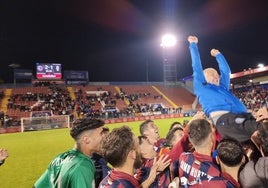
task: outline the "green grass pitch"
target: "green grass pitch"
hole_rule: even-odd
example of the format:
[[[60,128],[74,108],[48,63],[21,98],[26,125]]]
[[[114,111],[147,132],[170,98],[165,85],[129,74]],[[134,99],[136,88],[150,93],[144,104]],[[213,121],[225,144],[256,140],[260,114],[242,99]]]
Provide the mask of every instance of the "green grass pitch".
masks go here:
[[[3,134],[0,135],[0,148],[6,148],[9,152],[9,156],[4,165],[0,166],[1,188],[10,188],[15,187],[24,188],[28,188],[32,187],[34,183],[46,169],[49,163],[56,155],[65,151],[73,147],[74,146],[74,142],[69,134],[69,129],[55,129],[53,130],[39,131],[19,133]],[[160,136],[165,137],[171,123],[175,121],[183,122],[184,119],[190,119],[188,118],[176,118],[174,119],[166,119],[154,120],[159,129]],[[137,135],[139,135],[139,126],[141,122],[128,122],[124,123],[110,124],[106,125],[111,130],[116,127],[119,127],[123,125],[129,125],[133,131]]]

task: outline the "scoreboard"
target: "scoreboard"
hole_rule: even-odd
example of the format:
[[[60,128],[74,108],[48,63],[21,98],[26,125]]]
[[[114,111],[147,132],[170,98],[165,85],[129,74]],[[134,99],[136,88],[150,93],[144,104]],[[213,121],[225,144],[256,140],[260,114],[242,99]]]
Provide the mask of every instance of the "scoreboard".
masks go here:
[[[62,75],[61,64],[56,64],[40,63],[36,63],[36,78],[39,79],[61,79],[62,77]]]

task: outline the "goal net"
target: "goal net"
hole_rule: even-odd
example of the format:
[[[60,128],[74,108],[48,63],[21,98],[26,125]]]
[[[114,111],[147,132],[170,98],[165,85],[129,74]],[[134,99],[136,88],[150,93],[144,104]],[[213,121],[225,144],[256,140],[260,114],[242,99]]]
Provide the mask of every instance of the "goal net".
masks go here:
[[[27,117],[21,118],[21,132],[28,131],[41,130],[54,129],[61,128],[65,128],[70,127],[70,119],[69,115],[54,115],[54,116],[36,117]]]

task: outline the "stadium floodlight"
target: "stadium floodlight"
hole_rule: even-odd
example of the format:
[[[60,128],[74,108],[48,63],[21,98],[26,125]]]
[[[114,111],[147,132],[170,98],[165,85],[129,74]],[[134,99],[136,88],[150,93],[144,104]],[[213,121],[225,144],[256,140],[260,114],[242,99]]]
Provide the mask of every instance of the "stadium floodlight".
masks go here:
[[[176,45],[177,41],[176,37],[174,35],[170,34],[166,34],[162,36],[162,38],[160,46],[165,47],[172,47]]]
[[[173,84],[177,82],[177,74],[176,55],[176,51],[177,51],[175,47],[177,42],[175,35],[170,34],[166,34],[164,35],[163,35],[160,46],[162,47],[162,54],[163,72],[163,80],[165,85],[168,84]]]
[[[263,68],[264,66],[264,64],[260,63],[258,64],[258,68]]]

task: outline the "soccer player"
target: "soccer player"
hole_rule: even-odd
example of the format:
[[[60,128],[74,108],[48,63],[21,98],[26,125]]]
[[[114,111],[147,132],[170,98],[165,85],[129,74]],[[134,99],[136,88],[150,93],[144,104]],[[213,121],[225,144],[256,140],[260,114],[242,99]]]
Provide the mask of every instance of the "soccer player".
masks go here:
[[[166,139],[163,138],[161,139],[159,134],[157,125],[155,125],[153,120],[146,120],[140,124],[140,133],[141,135],[146,137],[151,144],[155,146],[155,150],[158,151],[162,148],[165,147],[166,147]]]
[[[190,122],[188,126],[188,131],[189,139],[193,146],[195,150],[193,153],[185,152],[180,155],[178,167],[178,172],[181,182],[182,187],[186,187],[194,185],[198,187],[201,184],[205,184],[211,181],[215,177],[219,177],[220,173],[219,167],[215,164],[211,156],[212,149],[215,141],[213,135],[212,126],[207,120],[203,119],[197,119]]]
[[[168,133],[166,137],[167,144],[169,147],[173,147],[175,145],[181,140],[184,135],[184,131],[183,128],[179,127],[174,127],[176,128],[171,129]]]
[[[100,151],[97,152],[92,154],[91,159],[93,160],[96,171],[95,174],[95,183],[96,187],[98,187],[100,182],[101,182],[104,177],[106,177],[111,169],[108,166],[106,161],[101,154],[101,151]],[[104,127],[102,132],[102,136],[106,137],[109,133],[109,128]],[[100,150],[100,148],[98,149]]]
[[[221,186],[219,187],[223,187],[225,186],[229,188],[236,188],[240,187],[240,185],[238,181],[238,175],[240,168],[244,161],[244,151],[242,145],[236,140],[232,138],[225,138],[220,141],[217,147],[217,152],[218,154],[216,158],[218,163],[220,164],[222,181],[218,181],[217,184]]]
[[[155,188],[160,187],[158,188],[167,187],[170,183],[171,178],[170,174],[169,165],[171,160],[167,158],[169,156],[164,153],[157,153],[154,149],[154,145],[151,144],[145,136],[139,136],[138,139],[139,139],[139,143],[141,154],[143,161],[142,167],[136,171],[135,177],[141,182],[145,181],[148,178],[150,170],[154,164],[156,159],[157,159],[158,165],[157,173],[156,178],[155,178],[153,183],[148,187],[151,188]]]
[[[101,148],[102,153],[105,160],[113,166],[113,168],[110,173],[110,174],[105,177],[102,181],[99,186],[101,188],[136,188],[141,186],[138,181],[134,176],[134,171],[142,166],[142,159],[139,146],[138,139],[131,131],[128,126],[122,126],[122,127],[114,129],[104,138]],[[144,182],[142,186],[147,187],[153,182],[156,176],[156,172],[157,170],[155,165],[151,170],[148,179]]]
[[[88,188],[95,188],[95,183],[94,179],[95,169],[93,162],[90,157],[94,152],[98,151],[99,145],[102,139],[102,134],[104,122],[98,119],[88,119],[86,118],[75,121],[70,131],[70,135],[75,141],[75,146],[74,148],[63,153],[58,155],[49,165],[47,169],[34,185],[35,188],[53,188],[57,187]]]
[[[170,127],[169,131],[173,129],[174,128],[182,128],[183,130],[183,125],[179,122],[176,121],[174,122],[170,125]]]

